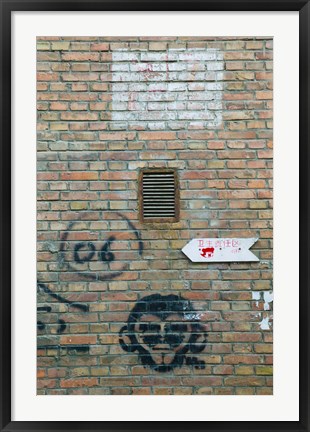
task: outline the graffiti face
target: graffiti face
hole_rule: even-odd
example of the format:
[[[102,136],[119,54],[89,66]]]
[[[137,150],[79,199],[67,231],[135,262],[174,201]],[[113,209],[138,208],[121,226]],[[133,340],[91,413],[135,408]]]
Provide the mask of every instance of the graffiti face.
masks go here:
[[[200,368],[204,366],[204,362],[200,362],[195,358],[186,357],[186,353],[199,353],[205,348],[206,340],[206,336],[190,303],[181,297],[174,295],[161,296],[160,294],[155,294],[143,298],[137,303],[131,312],[128,319],[127,325],[122,328],[120,332],[120,343],[123,349],[128,352],[132,352],[137,351],[140,359],[143,365],[148,366],[159,372],[167,372],[178,366],[182,366],[183,363],[192,364]]]
[[[163,367],[171,365],[177,355],[183,351],[188,341],[187,330],[187,324],[180,323],[180,316],[175,314],[168,316],[166,320],[155,315],[144,315],[137,327],[136,331],[138,343],[144,350],[149,352],[152,359],[159,369]]]

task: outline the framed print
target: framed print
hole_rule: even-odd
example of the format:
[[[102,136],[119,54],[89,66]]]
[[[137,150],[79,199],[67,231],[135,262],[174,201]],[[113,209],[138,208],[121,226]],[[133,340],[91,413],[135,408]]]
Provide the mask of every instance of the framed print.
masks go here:
[[[269,395],[273,393],[272,366],[272,184],[272,126],[273,38],[197,37],[50,37],[37,37],[37,94],[38,100],[37,185],[38,365],[37,395]]]
[[[308,323],[307,318],[308,214],[308,2],[250,2],[196,2],[189,11],[171,12],[154,5],[160,11],[144,12],[142,3],[120,4],[109,2],[1,2],[2,35],[2,161],[1,336],[1,430],[91,430],[161,428],[180,427],[193,429],[308,430]]]

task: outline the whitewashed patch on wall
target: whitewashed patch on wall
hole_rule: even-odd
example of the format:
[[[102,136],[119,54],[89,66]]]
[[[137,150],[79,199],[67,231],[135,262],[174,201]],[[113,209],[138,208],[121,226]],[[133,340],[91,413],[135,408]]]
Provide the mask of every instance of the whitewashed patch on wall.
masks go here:
[[[112,85],[112,103],[111,112],[114,129],[123,129],[136,125],[149,130],[160,130],[167,129],[167,122],[169,122],[169,129],[178,130],[193,127],[208,129],[217,128],[222,122],[223,69],[224,71],[223,53],[217,49],[197,49],[177,50],[170,49],[164,52],[151,52],[118,50],[113,51],[111,69]]]

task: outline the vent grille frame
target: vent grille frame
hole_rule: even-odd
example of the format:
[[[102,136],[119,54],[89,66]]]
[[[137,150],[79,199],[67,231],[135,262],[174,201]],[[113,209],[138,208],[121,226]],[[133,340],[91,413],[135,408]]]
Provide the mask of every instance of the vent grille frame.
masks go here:
[[[147,223],[175,223],[179,221],[180,211],[180,199],[179,182],[177,170],[173,168],[145,168],[140,170],[138,182],[139,186],[138,196],[139,200],[139,214],[140,222]]]

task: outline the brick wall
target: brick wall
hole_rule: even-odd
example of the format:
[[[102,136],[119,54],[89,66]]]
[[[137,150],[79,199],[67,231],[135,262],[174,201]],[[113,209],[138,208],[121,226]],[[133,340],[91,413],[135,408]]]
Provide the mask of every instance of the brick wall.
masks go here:
[[[129,38],[67,37],[42,37],[37,40],[37,89],[38,101],[37,182],[38,356],[38,394],[123,394],[127,395],[205,394],[263,395],[272,394],[272,38],[133,37]],[[138,178],[141,168],[164,168],[177,169],[180,186],[180,221],[176,223],[139,223]],[[192,238],[211,238],[259,237],[252,250],[261,261],[253,263],[193,263],[180,251]]]

